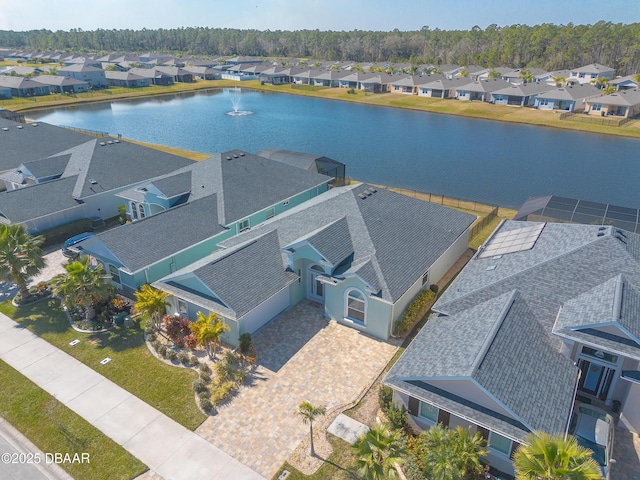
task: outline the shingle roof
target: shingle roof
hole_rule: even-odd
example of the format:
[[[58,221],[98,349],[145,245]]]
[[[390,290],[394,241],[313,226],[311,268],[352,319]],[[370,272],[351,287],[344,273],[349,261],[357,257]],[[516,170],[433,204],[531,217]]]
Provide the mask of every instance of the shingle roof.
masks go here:
[[[86,142],[94,140],[94,137],[40,122],[33,124],[22,124],[0,117],[0,152],[11,152],[11,155],[0,155],[0,171],[9,170],[17,167],[22,163],[49,157]]]
[[[20,223],[78,206],[78,202],[69,195],[78,177],[67,177],[40,184],[0,193],[0,213],[13,223]]]
[[[539,94],[538,97],[541,98],[557,100],[573,100],[584,99],[590,97],[601,96],[601,90],[590,84],[578,84],[576,85],[571,85],[566,87],[560,88]]]
[[[618,310],[625,313],[619,319],[628,330],[638,329],[640,314],[640,236],[628,233],[621,234],[613,227],[548,223],[544,228],[532,249],[505,254],[499,257],[476,255],[434,305],[433,310],[443,315],[431,320],[398,361],[385,381],[399,388],[405,383],[403,376],[415,378],[424,365],[425,376],[441,370],[444,375],[454,375],[472,360],[459,351],[444,351],[458,345],[471,357],[478,347],[478,332],[484,331],[481,322],[490,322],[492,304],[517,291],[513,306],[496,332],[487,338],[491,343],[479,369],[473,376],[488,392],[511,410],[529,427],[545,429],[550,432],[561,432],[566,425],[577,372],[570,360],[560,355],[561,338],[554,334],[554,324],[560,311],[556,333],[593,345],[624,352],[637,359],[640,354],[638,345],[598,328],[594,321],[603,316],[611,319],[619,298],[615,292],[620,285],[628,286],[626,301],[620,298]],[[496,231],[505,232],[536,225],[531,222],[506,221]],[[581,322],[588,328],[568,331],[568,324]],[[504,425],[497,421],[489,426],[500,432]],[[433,392],[424,392],[425,399],[432,398]],[[419,360],[415,358],[433,361],[435,366]],[[420,390],[414,388],[413,394],[420,397]]]
[[[438,205],[362,184],[345,188],[336,188],[297,207],[269,221],[256,231],[250,231],[221,243],[225,246],[231,246],[259,234],[267,229],[278,229],[282,247],[297,243],[313,232],[321,230],[333,222],[346,217],[354,253],[352,270],[344,271],[344,275],[355,273],[362,263],[371,260],[371,265],[367,271],[376,273],[377,281],[370,280],[372,286],[378,285],[385,300],[396,302],[417,279],[421,277],[428,269],[475,220],[474,216]],[[363,193],[371,188],[376,191],[368,196]]]
[[[187,193],[191,190],[192,180],[192,172],[183,172],[178,174],[152,181],[151,183],[157,187],[166,198],[170,198]]]
[[[216,195],[210,195],[199,200],[176,207],[159,214],[98,234],[98,238],[123,264],[129,271],[134,272],[140,269],[153,264],[173,254],[216,235],[225,229],[218,223]]]
[[[316,233],[307,238],[307,241],[328,261],[335,266],[336,265],[353,253],[353,247],[346,217],[342,218],[330,224]]]
[[[64,154],[24,163],[24,166],[37,178],[43,178],[55,176],[60,176],[63,174],[66,167],[71,156],[70,154]]]

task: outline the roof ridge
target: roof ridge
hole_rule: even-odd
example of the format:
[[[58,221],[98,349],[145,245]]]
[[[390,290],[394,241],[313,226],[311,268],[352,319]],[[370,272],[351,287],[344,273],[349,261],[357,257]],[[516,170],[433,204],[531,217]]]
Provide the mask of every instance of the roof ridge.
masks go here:
[[[515,298],[518,293],[518,289],[512,289],[507,300],[504,304],[498,316],[498,319],[486,336],[483,346],[476,355],[475,359],[472,363],[472,375],[479,369],[496,337],[496,335],[503,323],[515,300]]]

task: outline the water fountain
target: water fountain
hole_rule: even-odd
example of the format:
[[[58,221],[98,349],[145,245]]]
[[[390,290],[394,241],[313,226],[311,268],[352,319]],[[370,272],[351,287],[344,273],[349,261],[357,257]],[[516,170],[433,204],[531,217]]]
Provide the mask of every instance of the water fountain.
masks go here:
[[[240,105],[241,89],[235,87],[232,91],[231,95],[231,99],[233,111],[227,112],[227,115],[234,116],[244,116],[253,114],[255,112],[243,110],[240,110]]]

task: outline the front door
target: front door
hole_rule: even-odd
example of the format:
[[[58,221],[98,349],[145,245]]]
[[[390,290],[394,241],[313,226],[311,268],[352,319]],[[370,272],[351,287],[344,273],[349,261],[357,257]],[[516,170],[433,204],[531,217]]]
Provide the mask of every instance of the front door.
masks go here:
[[[582,359],[579,362],[579,367],[582,372],[579,385],[580,390],[588,394],[602,399],[606,399],[615,371],[615,370],[600,364]]]
[[[321,277],[324,276],[324,272],[321,267],[316,265],[312,265],[309,269],[308,282],[308,290],[309,298],[320,302],[324,303],[324,284],[320,280]]]

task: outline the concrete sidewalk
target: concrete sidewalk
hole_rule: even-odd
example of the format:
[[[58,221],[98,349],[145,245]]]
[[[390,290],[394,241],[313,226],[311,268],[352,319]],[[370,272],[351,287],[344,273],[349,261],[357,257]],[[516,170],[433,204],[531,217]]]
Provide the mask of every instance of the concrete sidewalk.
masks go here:
[[[187,429],[77,360],[32,333],[4,315],[0,313],[0,358],[91,423],[166,480],[185,480],[262,479],[263,477],[219,449],[197,434]]]

